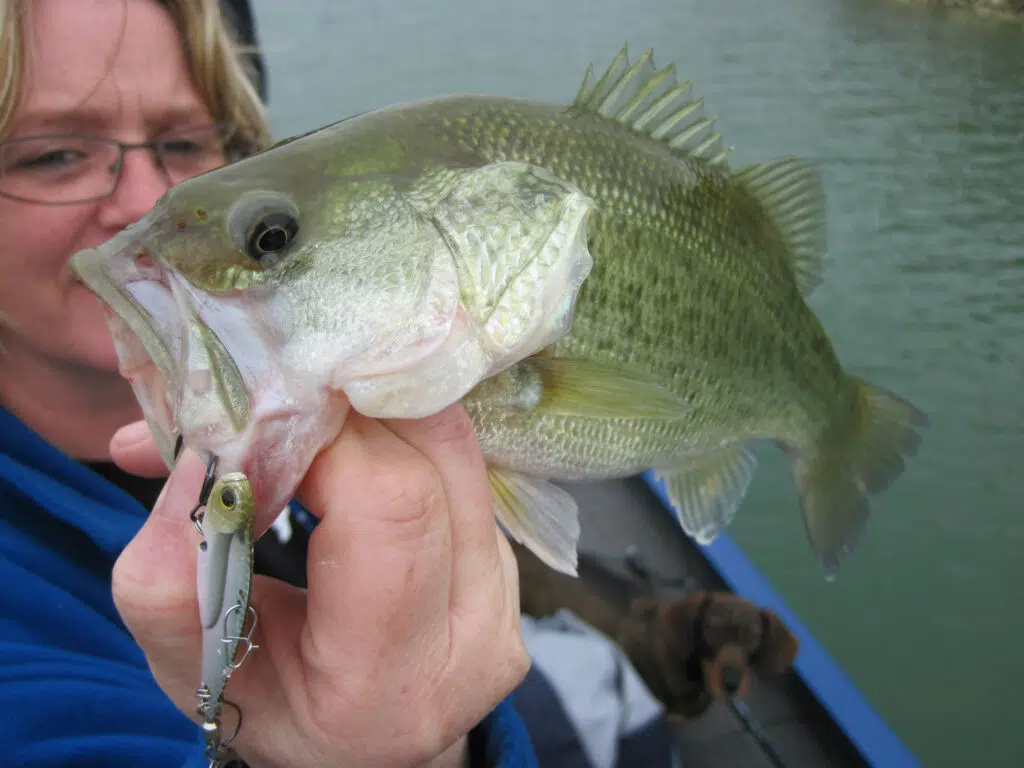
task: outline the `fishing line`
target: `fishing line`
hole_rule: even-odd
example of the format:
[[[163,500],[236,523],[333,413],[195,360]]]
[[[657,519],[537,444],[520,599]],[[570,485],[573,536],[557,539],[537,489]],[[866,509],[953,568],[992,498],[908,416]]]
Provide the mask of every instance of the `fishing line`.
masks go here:
[[[768,761],[776,768],[786,768],[785,764],[779,754],[768,740],[763,728],[744,700],[730,697],[728,701],[731,710],[736,715],[750,735],[755,739]]]

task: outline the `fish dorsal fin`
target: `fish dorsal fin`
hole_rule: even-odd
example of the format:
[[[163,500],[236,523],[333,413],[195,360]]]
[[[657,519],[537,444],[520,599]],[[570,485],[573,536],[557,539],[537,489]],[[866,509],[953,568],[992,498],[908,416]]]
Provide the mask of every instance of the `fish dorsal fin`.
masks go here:
[[[785,157],[774,160],[745,166],[734,171],[732,176],[760,202],[779,231],[787,248],[800,290],[806,297],[821,281],[826,244],[825,207],[825,192],[820,172],[810,162],[797,158]]]
[[[596,82],[592,83],[593,67],[589,67],[571,108],[598,114],[628,126],[639,134],[665,143],[677,154],[725,167],[728,151],[714,127],[715,119],[704,115],[702,98],[695,98],[691,92],[692,80],[678,83],[674,62],[659,70],[654,65],[652,49],[647,49],[633,65],[629,64],[627,47],[625,45],[606,71]]]

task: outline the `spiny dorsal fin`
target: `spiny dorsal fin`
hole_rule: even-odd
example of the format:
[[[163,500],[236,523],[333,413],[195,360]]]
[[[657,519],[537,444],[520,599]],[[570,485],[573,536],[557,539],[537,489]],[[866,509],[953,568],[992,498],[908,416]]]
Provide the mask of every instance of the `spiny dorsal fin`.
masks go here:
[[[763,206],[779,230],[786,244],[801,292],[807,296],[821,280],[826,242],[825,207],[825,194],[821,175],[811,163],[797,158],[780,158],[768,162],[751,164],[733,172],[733,178],[753,194]]]
[[[640,134],[664,142],[678,154],[703,160],[713,165],[725,166],[728,152],[714,128],[715,119],[704,116],[702,98],[694,98],[691,92],[692,80],[681,83],[677,81],[674,62],[657,71],[653,61],[653,51],[649,48],[633,65],[629,64],[627,46],[624,46],[601,77],[592,85],[593,66],[589,67],[577,95],[572,104],[573,108],[598,114],[629,126]]]

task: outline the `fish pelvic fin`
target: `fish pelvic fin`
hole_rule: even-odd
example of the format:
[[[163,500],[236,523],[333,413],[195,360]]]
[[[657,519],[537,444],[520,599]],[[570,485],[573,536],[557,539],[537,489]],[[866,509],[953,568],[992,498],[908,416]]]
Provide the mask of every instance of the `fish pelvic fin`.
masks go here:
[[[577,546],[580,534],[580,527],[577,504],[569,493],[548,481],[520,473],[488,466],[488,476],[495,502],[495,513],[502,527],[508,535],[528,548],[543,562],[555,570],[571,576],[577,576]]]
[[[571,108],[600,115],[628,126],[641,135],[663,142],[677,155],[700,159],[712,165],[725,167],[728,153],[715,126],[715,118],[706,116],[703,110],[703,98],[695,98],[691,92],[693,80],[678,83],[674,62],[659,70],[654,66],[652,49],[647,49],[633,64],[629,63],[627,46],[623,46],[606,71],[592,83],[593,67],[589,67]]]
[[[843,556],[853,551],[865,526],[869,513],[868,497],[884,490],[905,471],[904,457],[915,454],[920,444],[919,427],[928,426],[928,417],[905,399],[853,377],[855,391],[853,417],[846,438],[832,443],[828,449],[811,455],[791,454],[794,475],[800,494],[805,526],[809,541],[821,564],[827,580],[834,580]]]
[[[747,492],[756,470],[757,457],[747,443],[735,443],[709,453],[689,459],[683,464],[671,470],[662,470],[656,474],[664,481],[666,491],[678,521],[685,532],[701,544],[709,544],[730,523]]]
[[[825,191],[820,172],[812,163],[801,159],[786,157],[767,162],[748,165],[734,171],[732,177],[759,201],[778,230],[785,244],[801,293],[807,297],[821,281],[826,244]]]

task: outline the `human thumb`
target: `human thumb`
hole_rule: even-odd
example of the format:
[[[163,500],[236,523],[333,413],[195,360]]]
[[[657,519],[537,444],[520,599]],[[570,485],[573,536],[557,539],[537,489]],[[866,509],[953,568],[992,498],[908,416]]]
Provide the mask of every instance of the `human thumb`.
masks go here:
[[[146,421],[137,421],[124,426],[115,433],[110,443],[111,457],[121,469],[142,477],[155,478],[168,476],[168,470],[158,450],[150,428]]]
[[[206,467],[197,455],[186,450],[180,457],[152,512],[136,536],[123,551],[114,566],[112,584],[115,604],[124,622],[145,654],[155,678],[165,692],[185,711],[190,692],[195,688],[195,676],[201,649],[201,635],[196,592],[196,569],[197,547],[201,537],[188,516],[197,501]]]

